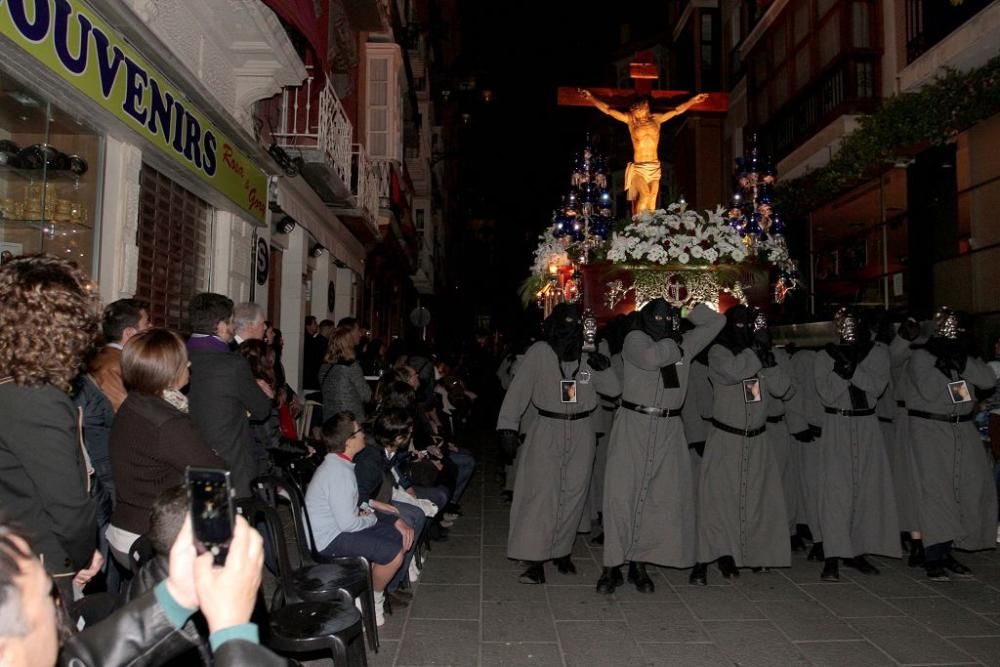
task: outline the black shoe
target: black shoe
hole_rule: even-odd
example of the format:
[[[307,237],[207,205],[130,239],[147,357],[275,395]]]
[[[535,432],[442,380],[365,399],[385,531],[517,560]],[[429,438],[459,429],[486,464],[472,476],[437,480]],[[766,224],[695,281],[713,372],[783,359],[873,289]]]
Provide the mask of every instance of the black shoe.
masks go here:
[[[797,552],[805,550],[806,547],[802,537],[796,534],[790,537],[790,544],[792,552]]]
[[[880,571],[866,560],[863,555],[859,555],[850,559],[845,558],[843,562],[847,566],[857,570],[863,574],[871,576],[880,574]]]
[[[641,593],[653,593],[655,590],[655,585],[649,576],[645,567],[645,563],[639,562],[630,562],[627,580],[631,583],[635,585],[637,591]]]
[[[459,503],[448,503],[444,510],[445,513],[454,514],[458,516],[463,516],[464,514],[461,507]]]
[[[945,558],[942,565],[953,575],[958,578],[970,578],[974,576],[971,569],[959,562],[949,553]]]
[[[815,542],[812,547],[807,557],[807,561],[812,561],[821,562],[826,560],[822,542]]]
[[[412,596],[401,596],[398,591],[394,592],[385,591],[385,596],[386,610],[391,613],[390,607],[401,608],[407,607]]]
[[[921,539],[911,539],[909,543],[910,548],[907,562],[909,567],[922,567],[925,563],[925,550]]]
[[[951,580],[943,564],[943,561],[937,561],[933,562],[927,562],[925,565],[928,578],[933,581],[940,582],[948,582]]]
[[[604,532],[602,532],[590,540],[590,543],[596,545],[603,545],[605,540],[605,536]]]
[[[554,559],[553,558],[553,563],[557,566],[558,572],[562,574],[576,574],[577,571],[574,564],[572,563],[570,555]]]
[[[705,563],[699,563],[694,566],[689,577],[689,584],[696,585],[707,586],[707,573],[708,565]]]
[[[727,579],[732,578],[739,578],[739,571],[732,556],[724,556],[719,558],[718,565],[720,571],[723,577]]]
[[[539,562],[533,562],[519,577],[519,582],[525,584],[545,584],[545,576],[543,563]]]
[[[826,581],[839,581],[839,573],[838,558],[825,559],[825,563],[821,575],[821,580]]]
[[[603,594],[612,594],[617,587],[624,584],[620,566],[613,567],[604,567],[596,586],[596,592]]]

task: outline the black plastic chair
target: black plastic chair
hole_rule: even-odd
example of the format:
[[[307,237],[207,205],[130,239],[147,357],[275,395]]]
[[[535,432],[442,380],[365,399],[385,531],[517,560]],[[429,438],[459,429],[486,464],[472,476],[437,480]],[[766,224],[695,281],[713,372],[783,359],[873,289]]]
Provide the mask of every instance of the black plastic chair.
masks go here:
[[[353,599],[360,599],[365,629],[371,649],[377,653],[380,645],[375,609],[374,593],[369,562],[363,557],[329,556],[321,554],[315,545],[302,491],[295,481],[274,476],[256,477],[251,484],[251,490],[255,497],[276,510],[281,502],[287,503],[295,530],[300,560],[303,566],[292,572],[292,584],[300,598],[307,601],[321,601],[329,598],[339,590],[347,591]]]
[[[307,601],[302,598],[294,582],[282,525],[276,510],[266,503],[256,499],[242,498],[235,501],[237,509],[251,524],[264,528],[275,557],[279,587],[282,593],[280,606],[273,606],[268,615],[265,633],[265,644],[276,651],[288,653],[305,653],[330,650],[335,665],[345,665],[349,667],[367,667],[367,657],[364,646],[362,619],[348,591],[335,589],[324,601]]]
[[[155,552],[151,543],[146,535],[141,535],[133,543],[129,551],[129,561],[133,575],[137,574],[144,565],[155,557]]]

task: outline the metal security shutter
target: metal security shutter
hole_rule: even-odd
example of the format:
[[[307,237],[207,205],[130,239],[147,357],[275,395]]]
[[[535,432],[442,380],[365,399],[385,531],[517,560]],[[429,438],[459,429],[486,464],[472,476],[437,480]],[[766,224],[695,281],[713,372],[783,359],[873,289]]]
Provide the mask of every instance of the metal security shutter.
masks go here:
[[[139,254],[136,297],[149,301],[151,321],[157,326],[180,329],[186,321],[188,303],[192,296],[207,289],[213,210],[207,203],[144,163],[140,175],[140,199],[138,221],[138,240]]]

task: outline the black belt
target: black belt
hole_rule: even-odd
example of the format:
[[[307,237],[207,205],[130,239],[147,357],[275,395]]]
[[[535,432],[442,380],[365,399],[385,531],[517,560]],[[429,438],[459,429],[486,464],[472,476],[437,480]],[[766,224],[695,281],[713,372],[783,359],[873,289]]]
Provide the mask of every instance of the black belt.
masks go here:
[[[779,415],[777,416],[768,416],[765,420],[769,423],[781,423],[784,419],[784,415]]]
[[[654,416],[664,418],[681,415],[681,409],[672,410],[642,405],[623,400],[621,400],[621,407],[643,414],[650,416]]]
[[[598,395],[601,400],[604,401],[600,407],[605,410],[614,411],[620,404],[620,397],[614,397],[600,393],[598,391]]]
[[[749,438],[759,435],[765,432],[767,425],[763,425],[758,428],[752,429],[741,429],[730,426],[713,418],[711,421],[715,427],[722,431]]]
[[[855,417],[870,416],[875,414],[875,409],[873,408],[858,410],[850,410],[824,407],[824,411],[828,414],[834,414],[849,417]]]
[[[593,410],[583,412],[566,414],[562,413],[552,412],[536,408],[537,411],[540,416],[552,419],[571,421],[587,418],[593,413]]]
[[[886,417],[881,417],[881,416],[877,418],[879,422],[888,423],[892,423],[894,419]]]
[[[970,413],[963,415],[953,415],[939,414],[916,410],[908,410],[908,416],[925,419],[953,423],[966,422],[974,420],[974,414]]]

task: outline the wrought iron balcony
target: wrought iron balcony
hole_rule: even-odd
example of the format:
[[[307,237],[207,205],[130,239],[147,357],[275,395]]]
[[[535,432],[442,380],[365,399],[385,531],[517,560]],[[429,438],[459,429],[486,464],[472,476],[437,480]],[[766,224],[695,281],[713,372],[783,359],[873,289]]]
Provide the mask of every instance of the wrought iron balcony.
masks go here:
[[[958,28],[968,20],[991,4],[992,0],[964,0],[958,3],[941,0],[906,0],[906,31],[907,63],[911,63]]]
[[[307,165],[305,176],[321,195],[327,190],[333,199],[345,195],[351,178],[353,127],[330,82],[319,86],[316,77],[309,76],[303,84],[293,87],[285,87],[280,96],[279,126],[272,134],[276,143],[290,152],[301,156]],[[315,165],[321,165],[324,169],[316,170]]]
[[[352,159],[353,171],[351,181],[351,192],[355,200],[356,206],[371,226],[377,230],[377,222],[379,213],[381,185],[378,163],[371,160],[362,144],[354,144],[352,148]]]

